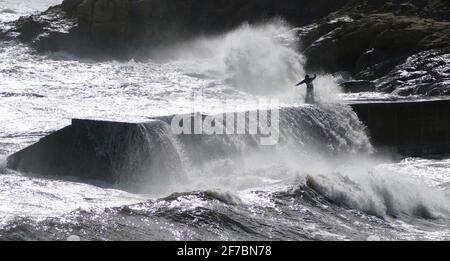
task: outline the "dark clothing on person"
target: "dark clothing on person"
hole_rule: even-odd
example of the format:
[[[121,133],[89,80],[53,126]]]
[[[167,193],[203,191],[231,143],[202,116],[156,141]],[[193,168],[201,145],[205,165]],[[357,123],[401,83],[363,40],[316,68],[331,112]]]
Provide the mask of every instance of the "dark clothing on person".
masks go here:
[[[314,87],[313,82],[317,77],[317,75],[314,75],[314,77],[310,77],[309,75],[306,75],[304,80],[296,85],[297,86],[299,86],[303,84],[306,84],[307,88],[307,92],[305,100],[306,103],[313,103],[315,102],[314,91]]]

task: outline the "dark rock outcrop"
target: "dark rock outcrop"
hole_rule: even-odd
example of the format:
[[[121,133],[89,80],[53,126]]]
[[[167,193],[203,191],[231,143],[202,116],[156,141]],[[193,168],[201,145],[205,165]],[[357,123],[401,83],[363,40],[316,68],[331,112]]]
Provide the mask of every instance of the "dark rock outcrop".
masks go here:
[[[300,35],[303,43],[302,47],[308,59],[307,67],[311,70],[323,70],[332,73],[343,70],[350,71],[357,80],[371,81],[376,80],[378,90],[405,95],[415,94],[438,95],[447,93],[448,78],[441,68],[450,66],[448,58],[450,43],[450,17],[445,15],[450,11],[450,1],[418,1],[393,1],[388,3],[380,1],[353,1],[337,12],[331,14],[312,26]],[[417,79],[414,83],[409,80],[405,85],[420,84],[424,83],[428,86],[405,92],[406,87],[401,78],[408,78]],[[426,82],[419,82],[419,73]]]
[[[374,83],[370,81],[348,81],[340,84],[344,92],[349,93],[371,92],[372,92],[376,90],[376,87]]]
[[[23,41],[31,43],[40,51],[68,51],[81,55],[118,58],[140,57],[148,51],[149,47],[173,43],[197,35],[219,33],[233,28],[245,22],[256,23],[278,17],[282,17],[290,23],[298,26],[308,24],[314,19],[320,18],[342,7],[349,0],[250,0],[246,1],[234,0],[90,0],[65,0],[60,6],[54,7],[41,14],[23,18],[15,23],[9,34],[18,34]],[[69,29],[63,36],[51,29],[48,22],[61,25],[66,24]]]
[[[369,15],[358,18],[349,17],[335,22],[335,17],[324,26],[328,26],[334,23],[336,28],[330,27],[332,30],[322,35],[310,45],[305,48],[305,54],[309,57],[308,66],[312,69],[324,69],[331,72],[342,70],[358,71],[392,58],[405,57],[426,50],[448,46],[450,43],[450,23],[446,22],[438,22],[415,17],[398,16],[389,13],[385,14],[377,14]]]
[[[379,90],[389,92],[393,92],[397,94],[405,96],[410,95],[425,95],[429,96],[450,95],[450,48],[446,48],[444,49],[435,49],[418,53],[410,57],[403,63],[397,66],[386,75],[377,80],[377,85]]]
[[[370,0],[353,0],[340,10],[343,12],[347,12],[368,14],[385,13],[393,13],[394,15],[411,16],[426,18],[428,18],[439,21],[450,21],[450,6],[447,0],[392,0],[388,1]]]
[[[74,50],[79,45],[80,40],[70,35],[70,34],[77,24],[77,20],[66,15],[59,6],[52,7],[43,13],[32,15],[28,17],[20,17],[17,21],[11,22],[6,26],[6,30],[0,32],[0,39],[5,38],[9,40],[16,38],[23,42],[28,43],[40,51],[59,50],[61,46],[65,46],[65,49],[70,50]]]

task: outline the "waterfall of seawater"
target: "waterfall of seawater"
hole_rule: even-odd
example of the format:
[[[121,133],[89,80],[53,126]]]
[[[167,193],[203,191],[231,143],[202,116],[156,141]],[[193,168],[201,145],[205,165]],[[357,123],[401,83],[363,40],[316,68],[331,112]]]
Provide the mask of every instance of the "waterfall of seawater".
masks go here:
[[[149,188],[157,187],[161,190],[165,175],[170,175],[171,182],[165,182],[165,193],[198,190],[227,190],[231,191],[255,188],[300,180],[301,187],[306,190],[312,190],[337,204],[361,210],[380,217],[405,215],[409,216],[432,217],[447,216],[450,212],[443,194],[428,188],[415,181],[391,175],[388,171],[377,168],[381,161],[371,156],[373,149],[367,136],[364,127],[350,107],[336,104],[324,104],[320,105],[307,105],[296,107],[280,108],[280,139],[278,144],[271,146],[259,145],[257,135],[216,135],[198,134],[175,136],[170,130],[170,125],[160,120],[158,124],[142,124],[147,142],[141,145],[150,148],[151,166],[146,174],[152,177]]]

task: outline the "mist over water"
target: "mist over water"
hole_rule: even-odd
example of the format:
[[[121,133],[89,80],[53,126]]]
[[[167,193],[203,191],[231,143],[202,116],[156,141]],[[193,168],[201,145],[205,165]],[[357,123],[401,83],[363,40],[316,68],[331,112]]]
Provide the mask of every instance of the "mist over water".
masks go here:
[[[364,127],[350,108],[340,102],[341,91],[333,76],[320,74],[314,84],[321,103],[314,105],[304,104],[305,87],[294,87],[308,72],[304,71],[305,58],[297,51],[298,41],[294,29],[280,20],[256,26],[243,25],[230,32],[215,37],[205,37],[160,50],[154,61],[102,62],[83,60],[65,53],[37,55],[26,46],[11,42],[0,44],[0,155],[8,155],[69,124],[71,118],[89,118],[139,122],[148,121],[148,117],[191,112],[194,108],[206,113],[222,113],[224,101],[232,105],[233,110],[248,110],[260,108],[261,98],[271,101],[270,107],[296,107],[286,110],[280,121],[280,143],[273,147],[256,146],[252,138],[237,136],[205,137],[205,143],[196,147],[207,151],[202,154],[170,133],[168,124],[153,128],[143,124],[141,130],[146,136],[145,151],[162,151],[154,156],[159,162],[149,170],[147,177],[130,177],[124,169],[120,184],[89,184],[70,178],[59,180],[5,169],[5,156],[0,158],[0,239],[64,239],[73,234],[80,235],[83,239],[224,240],[298,240],[302,239],[363,240],[375,236],[383,240],[402,239],[450,239],[450,197],[448,188],[450,165],[447,159],[408,159],[399,163],[373,156],[373,149]],[[46,0],[30,1],[0,0],[0,21],[9,21],[59,2]],[[126,186],[135,178],[141,181],[137,192]],[[191,97],[203,94],[201,108]],[[171,181],[164,180],[166,170],[173,175]]]

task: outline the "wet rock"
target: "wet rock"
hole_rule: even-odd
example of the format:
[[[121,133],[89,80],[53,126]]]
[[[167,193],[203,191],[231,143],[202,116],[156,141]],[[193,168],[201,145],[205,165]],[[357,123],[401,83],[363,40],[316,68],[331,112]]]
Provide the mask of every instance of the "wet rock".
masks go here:
[[[10,38],[14,38],[16,37],[23,42],[30,43],[32,46],[41,51],[47,51],[51,50],[56,51],[62,50],[61,46],[65,46],[69,49],[73,46],[76,41],[76,39],[70,35],[71,31],[76,27],[77,23],[76,19],[67,17],[64,11],[59,7],[53,7],[40,14],[27,17],[22,17],[17,21],[10,23],[9,29],[3,32],[4,35]]]
[[[74,15],[77,13],[77,9],[79,5],[84,1],[82,0],[64,0],[62,4],[61,5],[61,9],[69,15]]]
[[[385,14],[374,14],[361,17],[354,15],[349,19],[345,20],[342,24],[322,35],[316,31],[316,35],[321,35],[319,38],[312,42],[309,46],[305,46],[305,53],[309,59],[307,65],[311,70],[323,69],[330,72],[335,72],[339,70],[344,70],[359,71],[389,59],[407,56],[425,50],[448,46],[450,42],[450,22],[439,22],[418,17],[396,16],[390,12]],[[332,16],[322,23],[329,25],[335,18]],[[324,26],[319,25],[317,30],[324,28]]]
[[[389,1],[369,0],[352,0],[343,8],[339,11],[346,12],[361,13],[366,14],[387,13],[391,13],[395,15],[409,16],[413,16],[425,18],[430,18],[439,21],[450,21],[450,6],[447,0],[393,0]]]
[[[351,93],[367,92],[371,92],[376,91],[376,87],[374,83],[370,81],[356,80],[354,81],[350,81],[342,83],[340,85],[344,91],[344,92]]]
[[[422,52],[411,56],[403,63],[397,66],[390,72],[376,81],[377,89],[383,91],[392,92],[396,94],[405,96],[410,95],[425,95],[429,96],[444,95],[450,94],[450,48],[445,48],[443,49],[435,49]]]
[[[294,0],[251,0],[247,1],[233,0],[188,0],[184,1],[164,0],[64,0],[62,4],[38,15],[21,19],[14,24],[14,32],[22,36],[21,40],[45,51],[63,50],[73,52],[79,55],[97,58],[91,56],[119,58],[141,57],[147,53],[149,48],[179,41],[198,35],[219,33],[233,28],[245,22],[256,23],[279,17],[283,18],[293,25],[304,25],[309,23],[314,19],[322,17],[346,4],[350,0],[310,0],[301,2]],[[76,23],[65,36],[48,29],[54,24],[61,25],[69,21],[68,26],[72,26],[72,18]],[[56,14],[60,17],[55,16],[48,22],[47,15]]]
[[[397,65],[402,63],[407,57],[405,56],[398,56],[400,57],[388,58],[387,58],[378,62],[374,62],[373,65],[367,65],[363,67],[357,67],[356,73],[354,73],[354,78],[364,80],[372,81],[380,78],[386,75],[394,69]]]
[[[306,27],[309,30],[299,30],[299,35],[302,40],[302,48],[308,59],[306,67],[310,70],[322,70],[332,73],[343,70],[351,72],[354,79],[366,81],[375,81],[378,91],[393,92],[399,95],[442,95],[448,93],[447,75],[441,73],[442,69],[433,66],[436,60],[448,67],[448,58],[442,56],[450,46],[450,16],[444,16],[450,9],[450,1],[412,1],[400,0],[389,3],[370,1],[352,1],[342,9]],[[424,71],[422,67],[429,68]],[[403,68],[408,67],[407,72]]]

